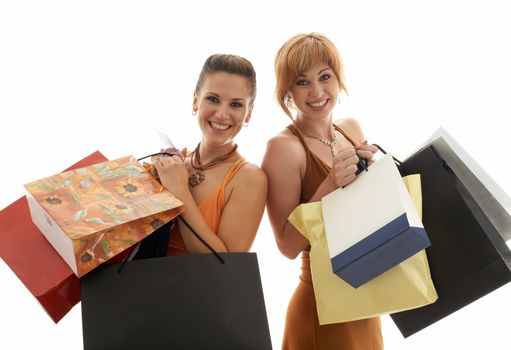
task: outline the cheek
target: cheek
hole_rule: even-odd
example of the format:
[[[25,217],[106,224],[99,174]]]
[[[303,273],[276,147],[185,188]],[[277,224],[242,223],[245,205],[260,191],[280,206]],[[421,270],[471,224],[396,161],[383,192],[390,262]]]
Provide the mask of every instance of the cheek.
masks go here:
[[[296,104],[301,104],[306,99],[307,93],[304,88],[301,90],[296,91],[292,94],[291,94],[293,102]]]
[[[236,124],[243,124],[248,116],[248,109],[244,108],[239,110],[234,111],[233,115],[233,119]]]

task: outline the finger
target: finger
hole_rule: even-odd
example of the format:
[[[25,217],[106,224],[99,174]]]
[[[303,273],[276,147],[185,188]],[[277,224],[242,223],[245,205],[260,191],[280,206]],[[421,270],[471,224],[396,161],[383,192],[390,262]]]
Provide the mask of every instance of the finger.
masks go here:
[[[162,167],[162,165],[160,159],[155,159],[157,160],[152,161],[152,165],[155,167],[158,172],[160,172],[160,171]]]
[[[187,149],[187,147],[184,147],[179,153],[180,158],[183,160],[184,160],[188,152]]]
[[[372,159],[374,154],[373,152],[366,150],[359,150],[358,149],[357,154],[360,157],[358,158],[368,159]]]
[[[359,146],[358,150],[364,150],[369,151],[373,153],[374,153],[378,152],[378,148],[376,146],[367,144],[368,145],[363,145]]]
[[[355,174],[352,174],[348,175],[343,178],[341,186],[343,187],[348,185],[353,182],[356,178],[356,176]]]
[[[350,158],[351,157],[356,156],[356,152],[355,148],[351,147],[349,147],[340,151],[337,156],[340,160],[345,160]]]
[[[359,156],[356,154],[344,160],[344,163],[347,165],[345,166],[357,164],[360,160]]]
[[[346,173],[345,177],[350,175],[355,174],[358,169],[359,168],[355,165],[350,165],[344,169],[346,170],[345,173]]]

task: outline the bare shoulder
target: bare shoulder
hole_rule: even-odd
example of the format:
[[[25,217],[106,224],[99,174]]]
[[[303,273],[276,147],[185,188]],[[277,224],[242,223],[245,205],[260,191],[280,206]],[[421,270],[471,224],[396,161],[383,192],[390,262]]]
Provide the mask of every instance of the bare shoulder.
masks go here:
[[[359,122],[354,118],[342,118],[344,119],[339,119],[335,121],[334,120],[334,124],[341,128],[343,130],[351,137],[356,141],[360,143],[364,142],[365,138],[361,127]]]
[[[268,140],[267,145],[266,153],[266,157],[270,156],[275,159],[280,159],[295,160],[306,154],[298,138],[288,129],[284,129],[283,131]]]
[[[267,180],[266,174],[260,167],[255,164],[248,162],[242,166],[238,171],[236,175],[237,181],[240,185],[249,185],[259,189],[262,187],[266,188]]]

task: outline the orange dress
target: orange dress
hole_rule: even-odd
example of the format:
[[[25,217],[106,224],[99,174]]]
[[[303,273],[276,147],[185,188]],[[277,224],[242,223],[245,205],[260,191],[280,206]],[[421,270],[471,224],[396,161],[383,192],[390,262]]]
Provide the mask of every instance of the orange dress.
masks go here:
[[[383,341],[381,331],[381,325],[379,317],[343,323],[324,325],[320,326],[318,319],[310,267],[309,250],[304,250],[301,255],[302,261],[300,281],[289,303],[287,313],[282,346],[282,350],[329,350],[333,349],[350,350],[378,350],[383,349]],[[304,147],[306,154],[306,171],[302,182],[301,197],[301,203],[308,202],[319,186],[329,173],[330,168],[309,150],[305,142],[294,126],[290,125],[288,129],[296,135]],[[344,134],[340,129],[336,127],[338,131]]]
[[[228,184],[242,166],[246,164],[246,162],[242,157],[233,163],[220,185],[205,198],[202,202],[197,205],[205,221],[213,232],[218,233],[219,226],[223,211],[225,207],[225,189]],[[171,232],[167,254],[168,255],[184,255],[188,254],[187,250],[178,228],[176,224]]]

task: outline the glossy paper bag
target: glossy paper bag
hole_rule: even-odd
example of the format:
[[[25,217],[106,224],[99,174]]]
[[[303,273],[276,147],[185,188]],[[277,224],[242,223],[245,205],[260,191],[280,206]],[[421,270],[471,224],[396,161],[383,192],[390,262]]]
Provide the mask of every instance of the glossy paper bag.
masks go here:
[[[82,276],[97,266],[129,248],[181,213],[184,205],[161,186],[134,157],[126,157],[109,161],[66,172],[25,184],[32,219],[55,249],[78,277]]]
[[[322,216],[321,201],[299,205],[289,217],[290,222],[310,241],[311,247],[310,255],[312,276],[318,316],[320,325],[344,322],[372,317],[393,312],[414,308],[434,302],[437,298],[436,292],[430,276],[428,262],[424,251],[417,253],[384,273],[358,288],[353,287],[332,272]],[[420,180],[418,174],[405,178],[405,182],[419,213],[421,203]]]
[[[0,212],[0,256],[18,277],[46,311],[53,321],[57,322],[68,313],[71,308],[80,301],[79,279],[59,255],[31,220],[27,199],[23,196]],[[75,169],[105,161],[106,157],[97,151],[67,169]]]
[[[511,252],[502,235],[482,209],[478,202],[470,193],[447,163],[437,152],[435,146],[430,145],[411,156],[400,165],[401,174],[420,173],[422,178],[423,208],[423,222],[432,244],[426,251],[431,270],[431,275],[438,294],[438,301],[434,304],[417,309],[391,315],[393,320],[405,337],[409,336],[432,324],[511,281]]]
[[[396,165],[390,155],[385,155],[370,166],[367,171],[360,173],[352,183],[343,188],[339,188],[321,199],[327,242],[333,270],[337,275],[355,288],[359,287],[430,245],[430,243],[417,212],[399,173]]]

